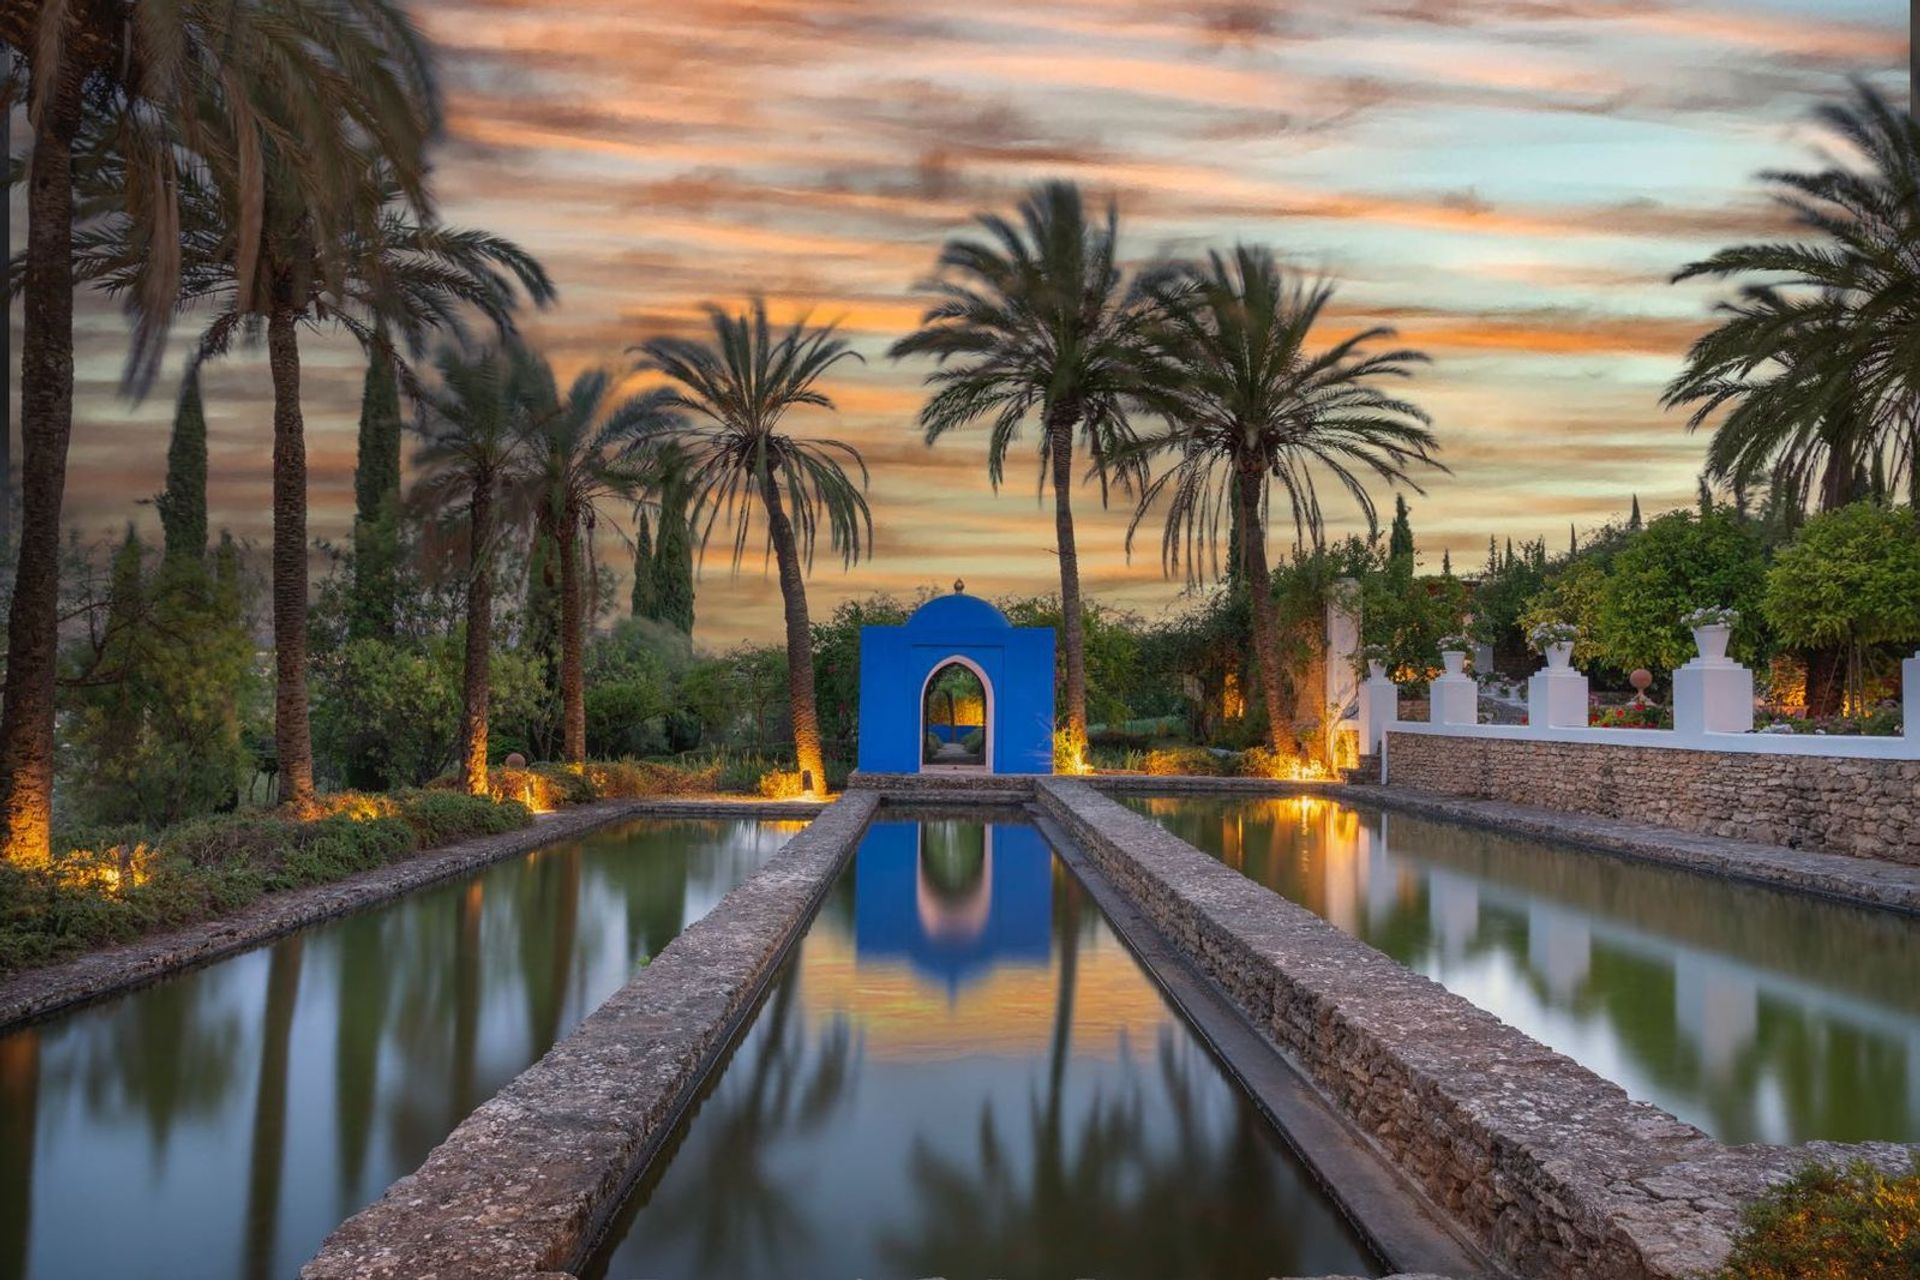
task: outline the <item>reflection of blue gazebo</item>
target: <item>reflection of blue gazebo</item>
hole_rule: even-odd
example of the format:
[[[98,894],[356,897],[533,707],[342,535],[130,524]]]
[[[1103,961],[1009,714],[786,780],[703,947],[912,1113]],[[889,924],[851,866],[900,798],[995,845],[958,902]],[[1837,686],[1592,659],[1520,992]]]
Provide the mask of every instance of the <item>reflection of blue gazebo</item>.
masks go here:
[[[978,883],[939,885],[929,873],[922,833],[938,823],[875,822],[864,837],[856,859],[855,943],[861,958],[904,958],[915,971],[942,982],[952,994],[965,982],[1007,961],[1044,965],[1050,956],[1052,853],[1036,829],[1022,825],[987,825]]]
[[[925,602],[901,627],[863,626],[861,636],[858,768],[866,773],[918,773],[922,770],[923,748],[930,727],[925,721],[926,692],[935,674],[951,664],[965,666],[981,680],[985,701],[984,768],[995,774],[1050,774],[1054,725],[1054,635],[1051,628],[1014,627],[991,603],[957,591]]]

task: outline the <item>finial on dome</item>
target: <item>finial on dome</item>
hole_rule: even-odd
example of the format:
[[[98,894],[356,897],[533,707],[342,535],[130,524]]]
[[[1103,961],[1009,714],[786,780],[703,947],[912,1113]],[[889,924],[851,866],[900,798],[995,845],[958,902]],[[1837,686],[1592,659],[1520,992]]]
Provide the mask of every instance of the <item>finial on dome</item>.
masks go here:
[[[964,593],[965,587],[964,580],[957,578],[953,585],[953,593],[960,594]]]

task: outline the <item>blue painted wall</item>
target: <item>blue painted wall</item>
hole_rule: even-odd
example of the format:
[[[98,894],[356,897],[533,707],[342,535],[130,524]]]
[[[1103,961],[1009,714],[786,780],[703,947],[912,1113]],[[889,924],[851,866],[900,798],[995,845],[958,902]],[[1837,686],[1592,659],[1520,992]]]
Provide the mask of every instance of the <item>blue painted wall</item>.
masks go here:
[[[858,769],[875,773],[920,773],[924,744],[922,723],[924,687],[932,673],[955,657],[970,660],[987,684],[991,771],[1000,774],[1051,774],[1054,725],[1054,631],[1050,628],[1016,628],[994,607],[979,598],[957,593],[928,600],[900,627],[862,627]]]

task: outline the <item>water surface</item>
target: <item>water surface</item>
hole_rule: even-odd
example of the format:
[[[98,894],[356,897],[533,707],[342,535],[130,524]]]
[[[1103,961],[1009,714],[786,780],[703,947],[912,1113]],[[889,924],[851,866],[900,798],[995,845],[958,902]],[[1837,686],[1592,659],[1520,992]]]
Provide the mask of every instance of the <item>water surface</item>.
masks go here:
[[[1317,798],[1127,797],[1124,802],[1195,845],[1626,1089],[1730,1143],[1881,1140],[1920,1141],[1920,919],[1410,816],[1361,811]]]
[[[584,1275],[591,1280],[961,1277],[1246,1280],[1295,1275],[1379,1275],[1364,1247],[1240,1090],[1226,1077],[1035,830],[1021,822],[966,820],[876,822],[751,1023],[627,1204]]]
[[[645,821],[537,852],[0,1038],[0,1277],[42,1280],[252,1280],[293,1276],[330,1230],[416,1166],[472,1109],[538,1058],[682,929],[770,857],[799,823]]]

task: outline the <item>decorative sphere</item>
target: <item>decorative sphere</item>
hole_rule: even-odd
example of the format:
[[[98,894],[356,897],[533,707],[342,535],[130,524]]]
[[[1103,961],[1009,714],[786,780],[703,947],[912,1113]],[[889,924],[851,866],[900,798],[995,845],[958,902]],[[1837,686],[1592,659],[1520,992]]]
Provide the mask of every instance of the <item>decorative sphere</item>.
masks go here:
[[[1629,682],[1634,689],[1643,694],[1651,686],[1653,679],[1652,673],[1644,668],[1637,668],[1629,674]]]
[[[525,769],[527,762],[525,756],[518,752],[511,752],[505,758],[503,762],[504,767],[515,769]]]

